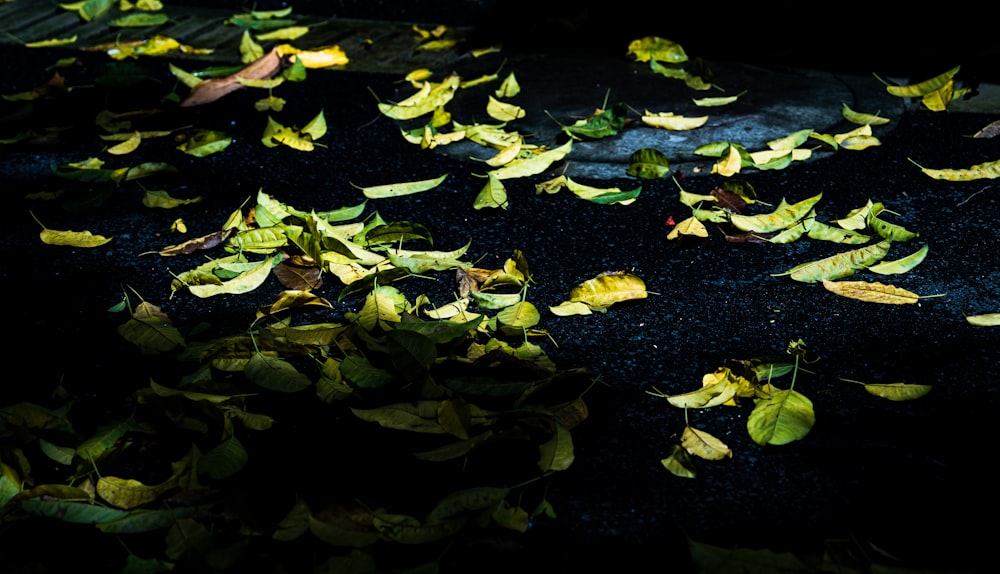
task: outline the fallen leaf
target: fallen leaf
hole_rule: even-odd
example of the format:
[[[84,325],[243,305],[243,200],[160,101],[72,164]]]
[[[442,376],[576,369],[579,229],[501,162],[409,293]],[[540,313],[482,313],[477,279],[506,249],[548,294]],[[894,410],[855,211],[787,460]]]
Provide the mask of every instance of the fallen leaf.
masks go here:
[[[839,281],[823,280],[822,284],[827,290],[844,297],[866,301],[887,304],[912,304],[917,302],[921,296],[901,288],[876,282],[854,281]]]
[[[681,444],[688,453],[703,459],[710,460],[721,460],[727,458],[732,458],[733,454],[731,449],[723,442],[709,433],[690,426],[686,426],[681,436]]]
[[[696,474],[689,456],[682,446],[674,444],[672,448],[671,454],[660,461],[664,468],[676,476],[687,478],[695,478]]]
[[[747,428],[752,439],[759,445],[783,445],[804,438],[815,424],[815,415],[812,403],[808,398],[797,391],[790,389],[773,391],[767,398],[758,398],[747,420]]]
[[[418,193],[436,188],[447,178],[448,173],[436,178],[425,180],[405,182],[367,187],[362,187],[352,184],[356,188],[361,189],[366,198],[373,199],[396,197]]]
[[[634,55],[637,61],[641,62],[653,60],[672,63],[681,63],[687,61],[688,58],[682,46],[677,43],[667,39],[655,36],[648,36],[633,40],[629,43],[627,55]]]
[[[816,195],[793,204],[782,201],[776,209],[770,213],[750,216],[734,213],[730,215],[729,220],[738,230],[759,233],[768,233],[778,231],[790,227],[808,214],[822,197],[822,193]]]
[[[869,271],[883,275],[904,273],[912,269],[918,265],[924,260],[930,247],[926,244],[918,250],[910,255],[900,259],[892,261],[883,261],[875,265],[868,267]]]
[[[842,115],[846,120],[859,125],[883,125],[889,123],[890,119],[876,115],[865,113],[856,112],[845,103],[842,103]]]
[[[960,66],[957,66],[939,75],[924,81],[915,84],[899,86],[886,85],[886,90],[889,94],[900,97],[921,97],[929,93],[936,91],[949,82],[960,70]]]
[[[975,138],[991,138],[1000,134],[1000,120],[996,120],[977,131],[972,137]]]
[[[244,87],[237,78],[260,79],[268,79],[280,72],[282,67],[280,57],[276,49],[272,50],[236,73],[220,78],[213,78],[202,81],[193,86],[188,96],[179,103],[180,107],[189,107],[211,103],[226,95]]]
[[[782,273],[771,275],[775,276],[782,276],[789,275],[793,280],[810,283],[826,280],[834,280],[853,275],[856,271],[870,266],[876,263],[886,255],[891,244],[891,240],[884,240],[880,243],[830,256],[826,258],[798,265]]]
[[[605,309],[616,303],[629,300],[643,299],[648,296],[644,282],[639,277],[627,272],[611,272],[601,274],[592,279],[583,282],[570,291],[569,301],[577,301],[585,303],[595,310]]]
[[[982,179],[991,179],[1000,177],[1000,160],[982,163],[974,165],[968,168],[953,168],[935,169],[922,167],[911,159],[910,161],[917,165],[923,173],[935,179],[951,181],[968,181]]]
[[[109,242],[113,239],[98,235],[94,235],[89,231],[59,231],[47,229],[43,229],[40,233],[40,238],[44,243],[52,245],[60,245],[87,248],[91,248],[100,246]]]
[[[985,314],[966,316],[967,322],[972,325],[979,326],[996,326],[1000,325],[1000,313],[989,313]]]
[[[867,392],[873,395],[893,401],[902,401],[911,400],[922,397],[932,390],[932,385],[910,384],[900,382],[889,384],[864,384],[864,387]]]

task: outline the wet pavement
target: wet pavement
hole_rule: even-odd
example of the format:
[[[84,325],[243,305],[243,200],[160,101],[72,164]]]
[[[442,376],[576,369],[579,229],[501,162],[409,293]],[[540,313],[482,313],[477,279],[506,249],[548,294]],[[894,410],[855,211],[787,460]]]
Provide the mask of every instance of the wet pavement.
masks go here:
[[[542,318],[552,340],[545,350],[560,368],[591,368],[601,382],[585,395],[591,416],[573,431],[575,461],[545,484],[556,518],[536,517],[527,533],[497,532],[462,539],[443,554],[442,571],[697,571],[687,541],[778,551],[865,549],[865,558],[837,556],[842,566],[876,561],[885,567],[970,572],[989,564],[989,532],[980,525],[995,516],[988,449],[996,406],[1000,334],[966,324],[964,315],[1000,311],[997,221],[1000,197],[991,181],[951,182],[929,179],[915,165],[962,168],[1000,158],[997,140],[968,137],[1000,116],[996,84],[976,83],[978,94],[939,113],[890,95],[870,72],[708,59],[718,91],[695,92],[617,51],[535,53],[522,50],[472,58],[463,50],[429,56],[401,47],[414,42],[410,25],[354,18],[323,28],[352,58],[344,69],[312,71],[304,83],[281,86],[287,124],[301,125],[323,108],[331,129],[311,153],[261,146],[262,116],[252,109],[260,95],[244,89],[205,107],[168,109],[151,121],[158,128],[191,125],[230,130],[236,142],[222,154],[195,159],[153,141],[128,162],[171,159],[180,178],[154,182],[178,196],[205,198],[182,212],[192,235],[209,232],[259,189],[300,208],[325,210],[361,202],[358,187],[450,175],[440,190],[370,202],[385,220],[420,222],[433,232],[435,249],[454,249],[472,240],[468,257],[491,269],[517,249],[525,254],[536,281],[527,296],[542,310],[560,303],[573,286],[604,271],[629,270],[643,278],[652,295],[591,316]],[[70,126],[58,142],[21,142],[3,147],[4,189],[12,204],[3,251],[3,293],[16,334],[9,355],[33,366],[31,381],[9,376],[9,397],[49,403],[58,383],[92,406],[148,384],[149,374],[132,347],[116,338],[119,317],[107,314],[126,284],[188,327],[208,320],[213,335],[240,331],[279,290],[276,285],[237,297],[202,299],[170,292],[170,275],[195,263],[143,254],[176,240],[166,231],[178,213],[143,208],[136,185],[123,186],[98,208],[82,209],[38,199],[61,188],[50,167],[101,153],[92,118],[104,107],[118,111],[161,105],[173,82],[166,63],[192,68],[226,61],[223,51],[205,60],[183,56],[140,60],[154,80],[129,90],[76,90],[66,104],[39,102],[31,110],[9,103],[13,125]],[[839,218],[869,200],[882,202],[931,249],[925,263],[904,275],[872,278],[936,297],[899,307],[854,301],[773,274],[842,249],[809,241],[782,245],[731,242],[717,225],[707,238],[671,242],[666,235],[688,213],[671,178],[644,180],[626,175],[628,156],[638,148],[659,148],[671,158],[671,172],[688,192],[706,194],[726,180],[692,151],[705,142],[736,141],[753,150],[799,129],[833,134],[853,128],[841,115],[842,105],[892,119],[874,130],[883,145],[863,150],[822,150],[784,169],[740,174],[770,204],[822,194],[822,219]],[[401,125],[379,116],[375,100],[403,99],[414,90],[401,75],[425,64],[441,76],[515,72],[526,117],[511,124],[541,144],[559,140],[559,126],[619,101],[636,110],[710,116],[704,127],[683,132],[632,126],[614,138],[576,143],[567,160],[536,176],[510,180],[507,210],[475,210],[471,202],[483,185],[485,150],[465,144],[423,149],[402,139]],[[811,373],[796,384],[815,403],[818,424],[802,442],[761,448],[746,435],[747,409],[688,413],[691,423],[725,440],[735,451],[731,461],[699,461],[697,479],[674,477],[661,464],[685,427],[685,414],[648,393],[690,391],[723,361],[783,353],[787,343],[800,338],[808,343]],[[352,451],[338,438],[300,424],[272,431],[278,444],[261,446],[291,453],[287,469],[257,469],[256,488],[304,475],[303,492],[322,492],[342,457],[315,453]],[[8,68],[2,94],[31,89],[49,76],[44,67],[73,50],[31,51],[9,44],[0,47]],[[643,188],[633,205],[596,205],[568,195],[537,194],[534,185],[559,173],[600,187]],[[105,251],[42,246],[28,210],[52,229],[88,229],[116,238]],[[933,392],[920,400],[897,403],[874,398],[844,380],[933,384]],[[449,109],[459,122],[483,122],[490,85],[459,92]],[[449,279],[401,284],[401,288],[447,302],[454,288]],[[105,59],[87,52],[82,69],[66,72],[71,82],[91,78]],[[744,94],[730,107],[698,108],[691,98]],[[221,47],[238,36],[219,25],[199,27],[195,18],[175,24],[217,34]],[[415,488],[403,475],[382,479],[400,489]],[[915,245],[898,245],[889,260],[909,254]],[[334,299],[339,288],[331,279],[321,294]],[[24,540],[19,531],[5,524],[7,540]],[[729,557],[741,567],[761,556]],[[337,310],[357,309],[349,298]],[[885,79],[919,81],[887,73]]]

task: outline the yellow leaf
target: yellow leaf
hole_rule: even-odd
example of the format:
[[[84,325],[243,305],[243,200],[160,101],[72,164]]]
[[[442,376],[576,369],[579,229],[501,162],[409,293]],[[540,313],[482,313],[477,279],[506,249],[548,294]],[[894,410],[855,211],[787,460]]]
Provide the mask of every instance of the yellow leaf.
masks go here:
[[[129,138],[107,149],[107,153],[114,155],[124,155],[132,152],[140,145],[142,137],[139,131],[135,131]]]
[[[842,103],[842,115],[847,121],[861,125],[883,125],[889,123],[890,119],[871,114],[857,112],[850,108],[846,103]]]
[[[507,164],[517,158],[520,153],[523,141],[520,136],[516,141],[498,151],[494,156],[486,160],[486,164],[492,167],[499,167]]]
[[[492,171],[499,179],[505,179],[535,175],[542,172],[555,162],[562,159],[571,152],[573,140],[571,139],[559,147],[537,153],[530,157],[514,160],[504,166]]]
[[[556,306],[550,306],[549,308],[552,313],[558,316],[587,315],[593,314],[591,307],[582,301],[565,301]]]
[[[996,326],[1000,325],[1000,313],[989,313],[977,315],[966,316],[967,322],[972,325],[979,326]]]
[[[965,169],[954,169],[950,168],[940,169],[925,168],[918,165],[925,174],[935,179],[951,181],[966,181],[982,179],[991,179],[1000,177],[1000,160],[978,164]]]
[[[646,287],[642,279],[628,272],[608,272],[597,276],[580,284],[571,290],[569,300],[584,302],[593,309],[601,309],[609,307],[615,303],[628,300],[643,299],[647,297]]]
[[[144,194],[142,202],[144,206],[154,208],[164,208],[168,209],[177,207],[183,205],[198,203],[202,200],[201,196],[189,199],[180,199],[170,196],[168,192],[163,190],[147,190]]]
[[[518,106],[500,101],[491,95],[488,97],[487,112],[489,116],[499,121],[508,122],[525,117],[526,113],[524,109]]]
[[[849,150],[862,150],[881,145],[880,141],[877,137],[869,135],[859,135],[842,139],[839,142],[840,147]]]
[[[696,217],[692,216],[677,224],[671,232],[667,236],[668,240],[676,239],[683,235],[703,237],[708,237],[707,228]]]
[[[241,62],[245,64],[250,64],[264,56],[264,51],[262,46],[254,41],[249,32],[249,30],[244,30],[239,48],[239,51],[241,55]]]
[[[652,36],[648,36],[631,41],[629,45],[627,55],[635,55],[636,60],[640,62],[652,60],[671,63],[681,63],[687,61],[688,58],[683,48],[680,44],[660,37]]]
[[[919,398],[925,395],[931,391],[932,385],[910,384],[900,382],[889,384],[864,384],[865,390],[873,395],[893,401],[904,401]]]
[[[557,423],[554,432],[549,440],[539,446],[540,455],[538,465],[542,472],[566,470],[570,467],[575,458],[571,432],[562,425]]]
[[[733,96],[691,99],[696,106],[703,107],[716,107],[728,105],[737,101],[740,97],[746,93],[745,91]]]
[[[876,244],[837,254],[818,260],[798,265],[782,273],[771,275],[776,276],[789,275],[793,280],[809,283],[813,283],[818,281],[838,279],[852,275],[858,270],[871,266],[881,260],[886,254],[891,244],[891,240],[884,240]]]
[[[710,116],[691,117],[679,116],[669,112],[651,113],[647,110],[646,114],[641,117],[641,121],[648,126],[674,131],[683,131],[695,129],[704,125]]]
[[[721,460],[727,458],[732,458],[733,454],[731,449],[719,439],[704,431],[696,429],[690,426],[686,426],[681,437],[681,444],[688,453],[707,460]]]
[[[668,395],[658,392],[654,393],[647,391],[651,394],[664,398],[672,405],[679,408],[708,408],[725,404],[737,396],[740,386],[730,378],[726,377],[709,384],[703,386],[697,390],[682,394]]]
[[[233,278],[220,284],[192,285],[188,286],[188,290],[194,295],[201,298],[222,294],[241,294],[249,292],[260,286],[270,275],[274,262],[274,258],[268,258]]]
[[[827,290],[844,297],[865,301],[888,304],[909,304],[916,303],[920,296],[907,290],[893,286],[876,282],[854,281],[838,281],[822,280],[823,285]]]
[[[59,231],[47,229],[43,229],[40,233],[41,240],[45,243],[52,245],[62,245],[87,248],[97,247],[105,244],[113,240],[99,235],[94,235],[89,231]]]
[[[416,88],[420,88],[422,82],[429,79],[433,74],[431,70],[427,68],[418,68],[408,73],[404,78],[404,80],[412,84]]]
[[[310,136],[313,141],[317,140],[324,136],[327,130],[327,126],[323,110],[322,110],[302,128],[301,132]]]
[[[294,40],[306,34],[311,30],[306,26],[290,26],[288,27],[280,28],[269,32],[257,35],[255,39],[259,41],[282,40]]]
[[[366,198],[382,198],[395,197],[417,193],[429,190],[438,186],[447,178],[448,174],[445,174],[437,178],[432,179],[365,187],[353,186],[361,190]]]
[[[676,476],[687,478],[695,478],[696,474],[691,461],[687,453],[682,446],[674,444],[670,455],[659,462],[670,472]]]
[[[721,157],[713,166],[712,172],[727,177],[734,175],[740,172],[742,165],[742,159],[737,148],[729,144],[725,157]]]
[[[924,259],[930,247],[926,244],[917,251],[906,257],[893,261],[884,261],[872,266],[868,267],[869,271],[883,275],[904,273],[912,269],[921,263]]]
[[[900,97],[921,97],[939,89],[950,81],[960,70],[960,66],[956,66],[942,74],[916,84],[904,86],[886,86],[886,89],[889,94]]]
[[[808,214],[822,197],[822,192],[816,195],[793,204],[788,204],[783,201],[773,212],[769,213],[750,216],[734,213],[730,215],[730,221],[734,226],[742,231],[746,231],[758,233],[769,233],[790,227]]]
[[[308,50],[300,50],[288,44],[282,44],[275,47],[278,54],[283,57],[287,55],[294,55],[296,60],[300,61],[305,68],[312,69],[323,68],[347,64],[349,60],[344,51],[337,45],[321,47]]]
[[[474,209],[479,210],[485,208],[497,208],[508,209],[508,198],[506,190],[502,182],[493,172],[488,174],[488,180],[486,184],[475,199],[473,205]]]
[[[495,90],[494,95],[498,98],[509,98],[514,97],[520,93],[520,86],[513,72],[512,72],[502,81],[500,86]]]
[[[154,500],[161,494],[176,485],[176,479],[171,479],[160,485],[148,486],[139,481],[131,479],[124,479],[112,476],[100,477],[96,486],[97,494],[111,505],[123,509],[131,509]]]
[[[443,106],[451,100],[459,87],[461,79],[457,74],[452,73],[444,80],[436,85],[429,82],[424,82],[423,86],[418,92],[395,104],[378,103],[378,108],[385,115],[391,118],[400,120],[413,119],[432,112],[436,109]]]
[[[65,38],[57,38],[25,43],[24,46],[30,48],[39,48],[61,46],[75,43],[78,37],[77,35]]]

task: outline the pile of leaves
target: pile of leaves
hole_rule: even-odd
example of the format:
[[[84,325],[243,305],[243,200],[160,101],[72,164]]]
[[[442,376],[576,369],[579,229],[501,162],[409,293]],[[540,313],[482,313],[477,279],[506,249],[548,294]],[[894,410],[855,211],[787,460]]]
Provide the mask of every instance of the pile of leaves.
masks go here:
[[[148,355],[175,360],[184,368],[171,380],[152,379],[128,399],[132,414],[88,432],[75,428],[72,402],[56,411],[29,402],[6,406],[0,418],[0,499],[5,523],[40,516],[89,525],[107,533],[166,531],[164,554],[151,560],[161,565],[238,562],[256,538],[283,542],[307,535],[344,549],[390,544],[433,544],[470,528],[496,527],[524,532],[533,517],[552,513],[544,498],[526,487],[573,464],[572,429],[588,417],[584,395],[596,381],[587,370],[558,370],[535,339],[546,338],[537,309],[525,296],[532,279],[525,256],[516,251],[500,269],[482,269],[460,260],[465,248],[446,253],[403,249],[404,244],[432,241],[428,230],[410,222],[385,223],[375,213],[365,221],[344,222],[359,216],[365,204],[320,213],[300,211],[260,192],[251,216],[238,211],[214,234],[162,249],[159,255],[177,257],[213,249],[233,252],[175,277],[174,290],[202,297],[248,292],[273,275],[287,287],[271,304],[259,309],[245,332],[207,341],[181,331],[157,305],[125,295],[120,311],[129,313],[118,332]],[[290,504],[285,517],[270,522],[240,504],[233,486],[253,463],[258,436],[291,425],[302,408],[339,421],[364,452],[395,451],[404,443],[422,475],[407,478],[428,489],[394,499],[388,492],[343,491]],[[411,300],[391,283],[404,277],[446,271],[455,273],[457,300],[435,307],[424,294]],[[364,298],[360,310],[337,313],[335,304],[311,292],[331,270],[346,284],[342,296]],[[63,482],[37,483],[28,449],[35,443],[62,471]],[[484,465],[496,474],[465,473],[462,468]],[[373,464],[363,458],[342,462],[360,469]],[[428,493],[439,493],[436,504],[426,507]]]

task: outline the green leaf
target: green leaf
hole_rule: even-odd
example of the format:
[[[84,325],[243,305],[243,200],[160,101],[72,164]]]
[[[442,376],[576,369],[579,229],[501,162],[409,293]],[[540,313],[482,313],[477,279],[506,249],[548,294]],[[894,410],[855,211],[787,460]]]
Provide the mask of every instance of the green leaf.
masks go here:
[[[815,423],[815,416],[811,400],[798,392],[790,389],[774,391],[770,397],[756,400],[756,404],[747,421],[747,427],[752,440],[761,445],[781,445],[805,438]]]
[[[778,231],[790,227],[810,213],[814,206],[823,197],[822,193],[793,204],[788,204],[783,200],[779,206],[771,213],[750,216],[734,213],[730,216],[730,221],[734,226],[743,231],[759,233],[768,233]]]
[[[355,356],[348,356],[340,363],[340,372],[344,379],[352,383],[356,387],[364,389],[372,389],[381,387],[394,381],[395,379],[391,374],[384,370],[373,366],[366,358]]]
[[[658,150],[651,148],[644,148],[632,153],[628,161],[628,167],[626,173],[631,176],[646,179],[657,179],[662,178],[669,174],[670,170],[670,165],[667,156]]]
[[[882,259],[886,254],[891,244],[890,240],[885,240],[880,243],[831,256],[826,258],[798,265],[782,273],[771,275],[775,276],[782,276],[789,275],[793,280],[809,283],[838,279],[853,275],[856,271],[870,266]]]
[[[924,259],[930,247],[926,244],[917,251],[903,258],[892,261],[884,261],[872,266],[868,267],[869,271],[880,274],[898,274],[907,272],[921,263]]]
[[[112,20],[107,24],[112,27],[149,27],[162,25],[169,21],[169,17],[165,14],[159,13],[137,13],[124,16]]]
[[[574,139],[586,139],[590,140],[599,139],[615,135],[625,126],[627,118],[627,108],[624,103],[620,102],[613,105],[611,109],[599,111],[588,118],[580,120],[569,126],[563,126],[561,130]]]
[[[235,475],[245,467],[249,455],[239,440],[234,437],[230,437],[198,458],[198,473],[213,479],[224,479]]]
[[[298,392],[310,386],[312,382],[307,376],[296,370],[294,366],[282,358],[261,353],[256,353],[249,360],[244,370],[246,377],[252,382],[267,389],[284,392]]]
[[[437,357],[437,349],[435,344],[427,337],[415,331],[395,329],[386,334],[386,345],[391,361],[398,371],[409,374],[418,371],[425,371]]]
[[[33,498],[20,501],[20,508],[31,514],[56,518],[68,523],[91,524],[98,524],[119,519],[128,515],[127,511],[102,506],[89,503],[47,498]]]

